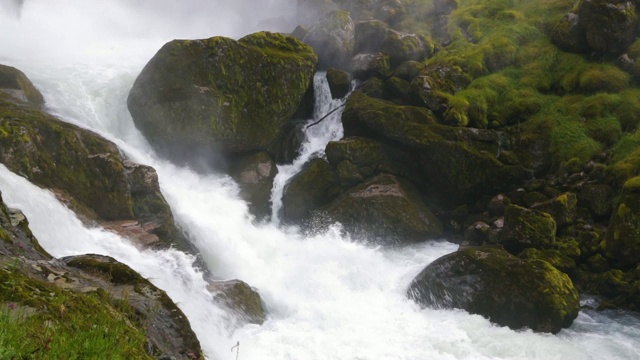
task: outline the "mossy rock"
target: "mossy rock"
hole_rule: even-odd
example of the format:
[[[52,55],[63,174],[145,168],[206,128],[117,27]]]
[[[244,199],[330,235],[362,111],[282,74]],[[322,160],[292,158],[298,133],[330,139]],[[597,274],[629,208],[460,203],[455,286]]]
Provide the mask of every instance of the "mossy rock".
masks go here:
[[[18,99],[29,103],[37,107],[40,107],[44,105],[44,99],[42,95],[22,71],[12,67],[3,65],[0,64],[0,91],[4,92]]]
[[[331,94],[333,99],[340,99],[345,97],[349,92],[351,88],[351,82],[352,80],[350,74],[344,71],[333,68],[329,68],[327,72],[326,76]]]
[[[387,23],[379,20],[367,20],[355,23],[354,32],[354,48],[353,50],[354,54],[379,52],[383,42],[386,38],[389,27]]]
[[[291,121],[311,84],[317,59],[313,49],[290,36],[266,32],[261,32],[246,36],[238,41],[222,37],[199,40],[174,40],[164,45],[145,67],[136,80],[127,100],[128,106],[136,125],[158,152],[177,162],[198,166],[202,163],[222,167],[227,156],[268,149],[278,141],[285,125]]]
[[[577,218],[577,198],[575,193],[568,192],[559,195],[547,201],[535,204],[532,208],[533,209],[550,214],[555,221],[558,227],[562,227],[574,223]]]
[[[564,50],[579,53],[587,51],[589,47],[587,42],[586,35],[579,21],[579,15],[575,13],[570,12],[561,19],[554,27],[550,35],[551,38],[556,45]]]
[[[467,247],[440,258],[429,265],[412,281],[407,292],[408,296],[422,305],[439,308],[460,308],[475,314],[481,315],[502,326],[507,326],[513,329],[529,328],[536,332],[546,332],[557,333],[563,328],[569,327],[578,314],[580,306],[578,293],[569,277],[545,261],[520,259],[499,248],[491,247]]]
[[[313,26],[305,37],[303,41],[315,49],[318,55],[318,69],[323,70],[333,67],[345,68],[353,53],[354,41],[354,24],[349,12],[341,10],[335,10],[326,14]]]
[[[513,254],[517,254],[527,248],[548,249],[555,243],[556,229],[556,223],[551,215],[540,211],[524,208],[517,205],[510,205],[505,209],[504,227],[500,236],[500,242],[506,250]]]
[[[392,65],[396,66],[406,61],[421,61],[428,58],[432,55],[434,49],[434,45],[431,40],[417,34],[404,33],[391,30],[382,44],[380,51],[388,55]]]
[[[259,219],[268,218],[271,214],[271,191],[274,179],[278,171],[275,163],[268,153],[264,152],[258,152],[258,153],[246,155],[235,160],[230,164],[229,171],[229,175],[237,182],[240,187],[240,196],[248,203],[250,212]]]
[[[325,159],[318,158],[314,158],[307,163],[300,172],[290,179],[284,188],[282,202],[282,219],[286,222],[292,224],[299,224],[308,219],[312,211],[329,202],[335,198],[340,192],[336,175],[331,166]]]
[[[604,247],[606,251],[606,257],[614,266],[624,269],[637,266],[640,261],[640,177],[634,177],[626,182],[621,195],[614,208],[606,234],[606,241]]]
[[[413,102],[411,98],[411,83],[398,77],[392,76],[386,80],[384,84],[383,97],[384,99],[400,105],[409,105]]]
[[[375,77],[369,79],[361,84],[357,89],[360,92],[370,97],[379,99],[382,98],[383,91],[384,87],[384,81],[379,78]]]
[[[13,171],[41,186],[52,189],[63,189],[78,201],[91,208],[103,219],[108,220],[134,218],[132,197],[122,158],[119,150],[115,145],[94,133],[64,122],[33,107],[13,102],[8,95],[0,93],[0,161]]]
[[[608,185],[604,184],[588,184],[583,186],[578,194],[578,204],[587,208],[593,217],[597,219],[609,216],[612,208],[613,194],[612,188]]]
[[[414,61],[406,61],[401,64],[394,69],[393,76],[397,77],[410,82],[424,70],[425,66],[422,62]]]
[[[395,105],[389,102],[374,99],[355,91],[348,100],[342,118],[345,136],[361,136],[370,137],[382,142],[396,144],[406,149],[415,156],[423,170],[423,180],[419,185],[420,189],[431,195],[447,207],[452,207],[464,201],[475,201],[485,194],[500,192],[527,176],[526,170],[518,166],[504,164],[497,159],[498,149],[503,141],[503,135],[491,130],[481,130],[455,128],[438,124],[432,113],[425,108]]]
[[[365,80],[371,77],[377,77],[383,79],[385,79],[390,76],[391,72],[388,57],[381,53],[370,53],[366,54],[358,54],[352,58],[349,65],[349,69],[354,78],[361,80]]]
[[[621,0],[586,0],[582,2],[578,11],[580,24],[585,31],[587,42],[593,50],[603,53],[613,53],[618,54],[624,52],[627,48],[636,38],[640,21],[637,14],[636,5],[635,1]]]
[[[392,26],[403,20],[407,15],[407,11],[402,0],[381,0],[374,3],[373,11],[373,15],[375,19],[382,21]]]
[[[265,322],[266,312],[262,304],[262,301],[259,293],[245,282],[238,280],[230,280],[232,281],[212,282],[207,288],[214,296],[214,300],[223,306],[227,308],[242,318],[245,322],[261,325]]]
[[[346,231],[356,237],[365,239],[373,243],[393,244],[402,243],[408,243],[436,238],[442,235],[443,228],[441,222],[429,209],[423,202],[420,195],[413,185],[403,179],[387,174],[381,174],[346,191],[330,203],[318,209],[324,221],[341,223]]]
[[[352,186],[356,183],[379,174],[386,173],[409,179],[416,182],[420,180],[420,170],[415,161],[411,161],[411,155],[402,149],[382,143],[373,139],[362,137],[347,137],[337,141],[333,141],[328,143],[325,150],[329,163],[335,168],[341,185],[346,186]],[[346,169],[353,169],[353,173],[349,171],[345,172]]]
[[[530,260],[541,260],[545,261],[564,273],[571,275],[575,271],[576,265],[575,260],[558,250],[550,249],[542,250],[531,248],[527,248],[518,255],[519,258]]]
[[[454,93],[465,88],[470,84],[471,80],[469,76],[463,72],[459,66],[441,65],[428,66],[417,76],[412,81],[412,93],[417,102],[439,115],[443,115],[445,111],[449,108],[449,100]]]

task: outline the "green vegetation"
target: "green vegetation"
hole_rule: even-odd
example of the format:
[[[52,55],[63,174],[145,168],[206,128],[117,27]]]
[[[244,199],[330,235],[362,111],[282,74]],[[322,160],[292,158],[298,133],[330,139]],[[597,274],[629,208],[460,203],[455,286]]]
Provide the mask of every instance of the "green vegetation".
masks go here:
[[[62,290],[52,285],[25,276],[15,267],[0,268],[0,346],[0,358],[5,359],[152,359],[145,350],[146,346],[145,335],[136,325],[138,318],[132,309],[122,301],[110,305],[110,296],[103,291],[83,294]]]

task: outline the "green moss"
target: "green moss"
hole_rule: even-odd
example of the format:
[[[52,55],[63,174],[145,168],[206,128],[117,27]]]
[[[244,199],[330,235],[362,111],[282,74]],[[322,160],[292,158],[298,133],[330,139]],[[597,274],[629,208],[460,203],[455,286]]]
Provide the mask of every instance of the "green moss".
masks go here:
[[[630,75],[617,67],[609,64],[593,65],[580,75],[579,84],[582,91],[590,93],[601,92],[619,92],[629,87]]]

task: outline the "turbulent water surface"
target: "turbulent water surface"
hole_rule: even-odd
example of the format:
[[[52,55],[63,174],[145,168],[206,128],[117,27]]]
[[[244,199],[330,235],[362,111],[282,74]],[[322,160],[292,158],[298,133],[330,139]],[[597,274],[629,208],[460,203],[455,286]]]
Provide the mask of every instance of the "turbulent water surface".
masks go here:
[[[221,279],[242,278],[260,291],[269,315],[263,326],[238,324],[234,317],[217,308],[205,288],[202,272],[193,267],[194,258],[175,250],[141,251],[121,237],[99,229],[88,229],[48,192],[40,189],[0,166],[0,189],[6,202],[23,210],[42,245],[55,256],[89,253],[107,254],[127,263],[168,293],[187,314],[208,358],[236,359],[230,348],[240,341],[239,359],[638,359],[640,329],[639,320],[628,315],[582,312],[572,327],[555,336],[495,327],[483,318],[460,311],[421,309],[403,295],[411,279],[427,264],[442,255],[455,250],[455,246],[443,240],[399,248],[377,248],[342,237],[337,228],[312,236],[303,236],[295,229],[271,224],[255,224],[247,212],[247,205],[237,198],[237,187],[228,177],[217,174],[203,175],[175,166],[156,156],[134,125],[126,108],[126,95],[141,68],[165,42],[175,38],[200,38],[218,35],[239,37],[257,28],[277,30],[291,29],[293,22],[283,21],[294,11],[296,0],[232,0],[189,1],[153,0],[26,0],[20,9],[14,0],[0,0],[0,62],[22,69],[43,92],[49,110],[66,121],[89,128],[116,142],[129,158],[157,168],[161,187],[179,223],[188,233],[209,270]],[[342,135],[338,116],[313,129],[303,154],[304,158],[320,154],[326,142]],[[282,167],[273,196],[277,200],[283,184],[304,162],[298,159],[294,165]],[[333,105],[327,98],[320,115]],[[320,75],[317,86],[322,87]]]

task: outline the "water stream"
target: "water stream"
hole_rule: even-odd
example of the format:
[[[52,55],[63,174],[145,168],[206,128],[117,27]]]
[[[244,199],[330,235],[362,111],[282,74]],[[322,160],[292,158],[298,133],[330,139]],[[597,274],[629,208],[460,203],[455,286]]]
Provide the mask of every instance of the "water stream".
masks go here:
[[[221,279],[240,278],[258,289],[268,310],[268,319],[262,326],[248,325],[237,328],[236,319],[215,307],[192,257],[175,250],[139,250],[127,240],[103,230],[86,228],[46,190],[39,189],[0,165],[0,190],[7,203],[24,211],[40,244],[55,256],[91,253],[110,255],[134,268],[173,297],[189,318],[207,356],[213,359],[236,359],[229,349],[240,340],[240,359],[416,359],[639,359],[640,329],[638,318],[610,313],[582,312],[572,327],[554,336],[497,327],[481,317],[454,310],[421,309],[403,295],[408,283],[426,264],[457,247],[443,240],[396,248],[375,248],[343,238],[337,228],[312,236],[303,236],[295,228],[253,222],[245,203],[237,197],[238,187],[228,176],[217,174],[202,175],[159,158],[136,129],[126,108],[126,97],[136,76],[159,47],[173,38],[198,38],[220,35],[239,37],[296,5],[295,1],[223,0],[181,2],[141,0],[26,0],[19,17],[0,5],[0,62],[22,69],[43,92],[49,110],[66,121],[88,128],[115,142],[130,159],[153,166],[158,171],[161,188],[180,226],[185,228],[210,271]],[[309,141],[300,159],[290,166],[282,167],[275,191],[310,157],[322,151],[326,142],[342,135],[338,116],[310,129]],[[325,99],[318,115],[336,105]]]

